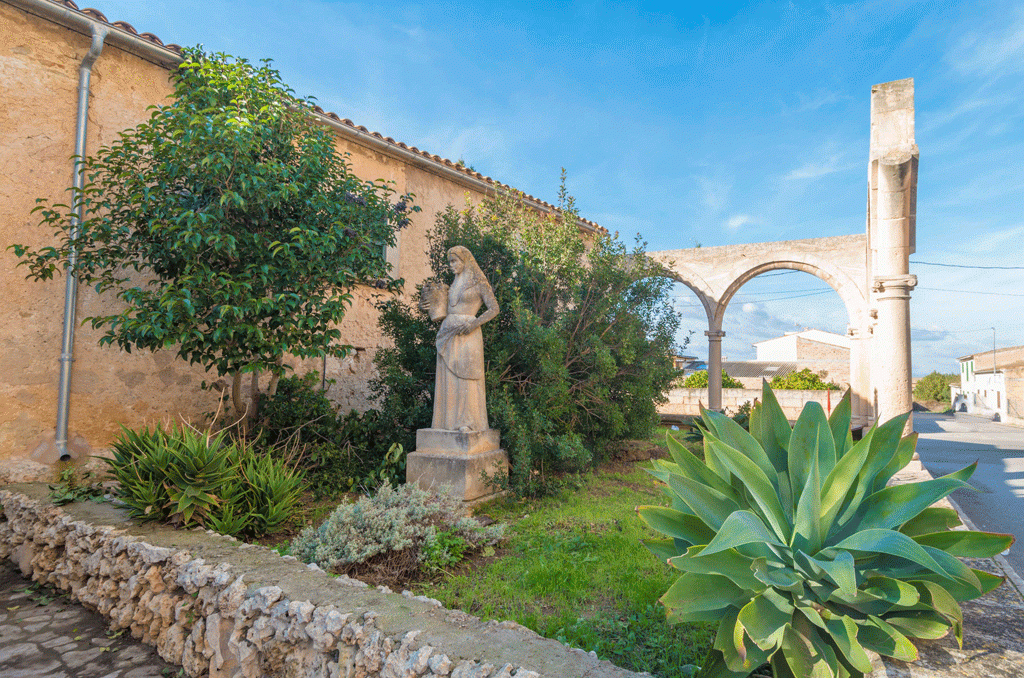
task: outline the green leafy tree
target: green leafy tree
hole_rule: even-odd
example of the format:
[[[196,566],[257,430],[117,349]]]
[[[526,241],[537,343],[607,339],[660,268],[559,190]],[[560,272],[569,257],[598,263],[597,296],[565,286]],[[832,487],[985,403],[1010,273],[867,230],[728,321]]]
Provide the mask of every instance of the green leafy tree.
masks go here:
[[[709,378],[707,370],[702,370],[693,373],[687,376],[683,383],[683,388],[708,388]],[[743,388],[742,383],[730,376],[723,370],[722,373],[722,388]]]
[[[950,385],[959,383],[960,379],[960,374],[945,374],[934,371],[918,380],[913,392],[914,397],[923,401],[934,401],[950,403]]]
[[[351,290],[361,282],[385,288],[396,286],[383,255],[386,246],[394,244],[395,230],[409,223],[410,195],[390,202],[395,190],[388,184],[363,182],[352,174],[330,131],[315,120],[309,100],[296,97],[266,61],[259,65],[190,47],[172,76],[176,91],[172,103],[152,108],[151,118],[81,161],[87,182],[81,191],[71,190],[70,205],[39,201],[43,224],[56,230],[56,245],[38,249],[13,245],[32,278],[45,281],[64,268],[101,292],[112,291],[123,304],[123,310],[86,319],[106,331],[99,342],[131,349],[167,349],[220,375],[235,374],[235,408],[251,416],[256,404],[239,398],[241,373],[271,370],[273,385],[284,370],[282,359],[288,353],[301,357],[346,354],[337,325],[351,301]],[[74,238],[71,215],[77,205],[85,209],[79,236]]]
[[[438,216],[429,251],[434,280],[450,282],[445,252],[456,244],[468,247],[491,282],[501,313],[484,326],[488,411],[492,427],[500,430],[511,460],[510,487],[520,494],[539,494],[553,488],[554,473],[585,470],[612,440],[648,437],[657,421],[656,405],[678,375],[670,356],[679,351],[672,344],[680,322],[670,303],[671,280],[660,276],[658,266],[646,257],[641,242],[630,249],[615,237],[597,235],[589,245],[580,237],[574,205],[563,189],[561,208],[553,217],[539,214],[513,195],[503,195],[461,212],[451,208]],[[392,301],[383,306],[381,322],[384,333],[393,339],[395,348],[377,352],[380,379],[375,384],[389,432],[402,431],[409,441],[417,428],[430,426],[436,356],[434,345],[437,328],[422,311]]]
[[[800,371],[774,377],[770,383],[771,388],[779,390],[841,390],[840,386],[833,382],[824,382],[820,374],[815,373],[808,368],[805,368]]]

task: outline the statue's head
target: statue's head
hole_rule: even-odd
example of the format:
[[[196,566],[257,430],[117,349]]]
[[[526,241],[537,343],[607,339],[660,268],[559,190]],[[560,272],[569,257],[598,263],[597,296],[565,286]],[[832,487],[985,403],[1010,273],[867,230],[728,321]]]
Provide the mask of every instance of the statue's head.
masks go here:
[[[453,246],[448,251],[448,259],[449,265],[453,273],[457,275],[461,274],[467,267],[472,271],[478,269],[475,259],[469,249],[463,246]]]

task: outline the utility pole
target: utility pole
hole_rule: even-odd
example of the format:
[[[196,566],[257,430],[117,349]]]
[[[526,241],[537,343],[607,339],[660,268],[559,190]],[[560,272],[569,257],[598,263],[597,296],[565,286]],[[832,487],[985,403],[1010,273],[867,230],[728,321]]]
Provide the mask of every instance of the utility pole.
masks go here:
[[[996,369],[996,331],[994,327],[992,327],[993,335],[993,385],[995,381]]]

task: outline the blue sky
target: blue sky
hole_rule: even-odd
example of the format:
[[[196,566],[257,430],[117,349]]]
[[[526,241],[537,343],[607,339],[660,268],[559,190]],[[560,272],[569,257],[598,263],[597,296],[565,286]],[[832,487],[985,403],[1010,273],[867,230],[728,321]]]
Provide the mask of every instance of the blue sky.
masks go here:
[[[1024,344],[1024,270],[940,267],[915,262],[994,267],[1024,267],[1024,4],[1001,2],[705,3],[350,3],[327,0],[201,0],[94,0],[110,20],[125,20],[168,41],[256,59],[270,57],[298,94],[313,94],[324,108],[384,134],[452,159],[550,202],[555,199],[562,166],[582,215],[626,236],[641,233],[653,250],[863,233],[871,85],[909,77],[915,78],[919,172],[917,251],[910,267],[920,280],[912,300],[913,372],[956,371],[955,357],[992,348],[992,326],[999,346]],[[753,358],[751,343],[807,326],[844,333],[848,320],[839,296],[808,273],[762,275],[743,288],[727,312],[723,353],[732,360]],[[691,292],[679,285],[676,293],[685,327],[695,330],[691,352],[706,356],[704,316]]]

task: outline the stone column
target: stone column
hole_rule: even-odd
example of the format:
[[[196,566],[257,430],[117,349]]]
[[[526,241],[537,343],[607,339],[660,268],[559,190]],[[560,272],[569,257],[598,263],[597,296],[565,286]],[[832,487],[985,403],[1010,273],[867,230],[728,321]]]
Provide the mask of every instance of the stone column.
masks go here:
[[[719,330],[707,330],[704,334],[708,337],[709,345],[708,372],[708,409],[718,411],[722,410],[722,359],[721,344],[726,332]]]
[[[874,86],[872,91],[870,188],[868,226],[871,262],[872,301],[878,316],[872,341],[873,354],[871,382],[877,396],[879,420],[885,421],[912,409],[910,319],[910,293],[918,281],[909,272],[909,256],[915,249],[916,193],[918,150],[914,140],[914,116],[913,81],[909,79]],[[912,429],[912,421],[908,420],[906,433]]]
[[[868,427],[874,421],[873,402],[870,379],[870,353],[868,349],[868,340],[864,336],[864,332],[859,329],[851,327],[847,332],[851,339],[850,363],[851,417],[851,425],[855,427]]]

